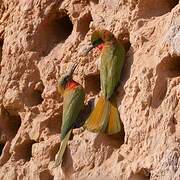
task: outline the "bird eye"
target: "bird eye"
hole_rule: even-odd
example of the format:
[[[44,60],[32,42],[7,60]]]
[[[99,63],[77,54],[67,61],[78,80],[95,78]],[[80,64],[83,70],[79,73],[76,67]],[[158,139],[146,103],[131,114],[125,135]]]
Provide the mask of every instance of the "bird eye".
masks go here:
[[[98,39],[93,42],[93,46],[96,47],[100,44],[103,43],[102,39]]]
[[[69,76],[66,76],[64,80],[64,83],[67,83],[69,79]]]

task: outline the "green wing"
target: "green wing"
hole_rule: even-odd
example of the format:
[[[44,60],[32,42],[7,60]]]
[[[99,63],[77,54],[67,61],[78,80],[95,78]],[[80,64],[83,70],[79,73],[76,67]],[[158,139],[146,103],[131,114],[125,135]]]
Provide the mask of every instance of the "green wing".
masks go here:
[[[121,44],[109,43],[110,44],[106,44],[104,49],[102,53],[101,62],[100,74],[101,82],[101,86],[103,94],[108,100],[112,95],[115,89],[118,85],[120,78],[121,71],[124,63],[125,53],[125,51],[122,45]]]
[[[83,109],[84,105],[85,93],[82,87],[80,86],[79,85],[76,89],[66,90],[64,93],[63,111],[63,116],[61,132],[61,139],[62,141],[70,129],[72,129],[74,125],[81,110]]]

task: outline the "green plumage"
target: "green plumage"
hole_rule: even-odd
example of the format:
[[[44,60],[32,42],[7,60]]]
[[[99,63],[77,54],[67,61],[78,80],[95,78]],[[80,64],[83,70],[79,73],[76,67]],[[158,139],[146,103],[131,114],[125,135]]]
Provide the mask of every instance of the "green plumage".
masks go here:
[[[80,86],[76,87],[78,88],[67,90],[65,90],[63,97],[64,97],[63,108],[63,116],[61,132],[61,140],[63,140],[67,133],[75,124],[78,116],[80,112],[83,108],[84,107],[84,103],[85,93],[82,87]]]
[[[61,144],[58,152],[56,155],[56,157],[54,167],[55,167],[59,166],[62,162],[63,156],[65,151],[72,131],[75,126],[77,126],[78,117],[80,113],[84,107],[85,92],[82,86],[73,80],[72,77],[74,71],[78,64],[74,64],[68,72],[59,78],[58,83],[58,91],[63,97],[63,114],[62,118],[61,135]]]
[[[90,131],[95,132],[101,132],[109,134],[114,134],[120,132],[121,130],[120,118],[118,109],[116,101],[115,92],[120,80],[120,77],[125,57],[125,51],[123,46],[119,43],[115,37],[110,31],[106,30],[96,30],[98,31],[94,31],[91,37],[91,47],[88,48],[88,51],[92,49],[97,47],[100,49],[102,49],[101,56],[100,74],[101,88],[102,94],[99,99],[93,111],[85,123],[84,127]]]
[[[105,99],[110,99],[112,96],[114,92],[116,87],[117,87],[120,80],[120,76],[122,68],[124,63],[124,59],[125,53],[124,49],[119,43],[110,41],[110,42],[105,43],[104,50],[103,48],[101,59],[100,76],[103,96],[107,98]]]

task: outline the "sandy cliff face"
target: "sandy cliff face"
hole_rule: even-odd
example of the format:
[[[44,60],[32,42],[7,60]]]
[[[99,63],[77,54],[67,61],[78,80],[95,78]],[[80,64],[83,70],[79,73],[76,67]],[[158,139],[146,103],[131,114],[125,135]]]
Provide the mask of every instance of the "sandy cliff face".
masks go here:
[[[0,5],[0,123],[0,180],[38,180],[81,179],[101,179],[142,180],[146,179],[161,180],[180,179],[180,66],[180,7],[179,0],[76,0],[21,0],[17,1],[9,0],[1,0]],[[81,62],[75,73],[75,79],[85,87],[88,99],[95,97],[100,90],[98,70],[96,61],[98,53],[94,51],[86,57],[81,57],[81,52],[89,41],[91,33],[95,28],[104,28],[112,31],[119,40],[123,42],[127,50],[126,61],[122,75],[121,83],[118,89],[118,103],[120,115],[124,126],[124,134],[113,137],[109,137],[88,132],[80,128],[73,131],[74,137],[70,140],[64,161],[63,168],[53,168],[54,159],[59,147],[60,141],[59,137],[61,124],[62,100],[57,93],[56,85],[58,76],[67,70],[65,69],[77,60]]]

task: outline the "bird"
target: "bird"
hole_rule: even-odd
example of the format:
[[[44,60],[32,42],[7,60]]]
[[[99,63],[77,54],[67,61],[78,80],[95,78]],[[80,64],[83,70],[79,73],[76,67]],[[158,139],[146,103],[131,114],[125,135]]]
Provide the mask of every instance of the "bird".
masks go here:
[[[92,132],[99,133],[99,132],[104,133],[110,135],[115,134],[121,131],[121,122],[119,113],[116,100],[116,91],[120,81],[120,77],[124,63],[125,57],[125,50],[123,46],[115,37],[110,31],[103,29],[101,30],[96,30],[92,33],[90,46],[86,50],[86,54],[94,48],[98,48],[101,52],[100,76],[101,90],[100,96],[94,109],[86,121],[84,127],[88,130]]]
[[[78,64],[79,63],[75,63],[70,69],[67,73],[61,76],[58,81],[58,92],[62,97],[63,95],[63,112],[62,119],[61,134],[60,139],[61,137],[61,142],[59,150],[57,154],[56,155],[55,164],[54,166],[56,167],[62,164],[64,152],[65,152],[71,133],[74,127],[77,126],[78,117],[80,113],[83,109],[84,107],[85,91],[83,87],[77,82],[73,80],[73,73],[76,68]]]

